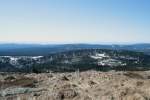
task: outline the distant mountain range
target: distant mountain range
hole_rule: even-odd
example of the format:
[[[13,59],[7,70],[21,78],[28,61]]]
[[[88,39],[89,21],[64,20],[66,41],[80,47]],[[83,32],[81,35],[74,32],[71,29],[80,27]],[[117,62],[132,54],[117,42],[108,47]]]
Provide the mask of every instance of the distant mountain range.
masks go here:
[[[120,50],[125,50],[136,51],[143,52],[147,54],[150,54],[150,44],[146,44],[146,43],[144,44],[140,44],[124,45],[119,45],[115,44],[109,45],[91,44],[56,44],[58,45],[52,44],[48,44],[44,45],[38,44],[0,44],[0,56],[43,56],[53,53],[61,52],[65,51],[85,49],[103,49]]]

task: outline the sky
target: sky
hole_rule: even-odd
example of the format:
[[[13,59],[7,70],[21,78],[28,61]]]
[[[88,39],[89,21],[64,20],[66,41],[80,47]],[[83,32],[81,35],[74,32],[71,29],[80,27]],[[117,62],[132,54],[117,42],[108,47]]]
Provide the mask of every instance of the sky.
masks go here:
[[[5,42],[10,43],[94,43],[98,44],[107,43],[150,43],[150,4],[150,0],[0,0],[0,44]]]

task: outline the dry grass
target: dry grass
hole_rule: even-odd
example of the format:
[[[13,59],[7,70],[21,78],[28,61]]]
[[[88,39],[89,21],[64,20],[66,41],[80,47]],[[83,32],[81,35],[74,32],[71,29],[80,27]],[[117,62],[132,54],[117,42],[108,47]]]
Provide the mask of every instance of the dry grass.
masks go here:
[[[36,79],[33,78],[21,77],[18,79],[16,79],[10,76],[11,77],[6,78],[5,81],[1,82],[0,83],[0,87],[2,88],[15,87],[13,86],[24,87],[35,87],[35,83],[37,83]]]
[[[124,75],[130,78],[140,79],[144,79],[145,78],[141,75],[137,73],[133,72],[126,72],[128,73],[124,73]]]
[[[4,97],[0,100],[6,100],[4,99],[11,100],[150,100],[150,80],[146,78],[144,78],[150,76],[150,72],[106,72],[86,71],[88,72],[84,72],[78,73],[78,78],[76,74],[77,73],[54,73],[32,74],[27,75],[25,75],[29,77],[15,78],[8,78],[4,81],[13,80],[6,86],[17,86],[28,87],[32,87],[35,85],[35,81],[38,80],[38,84],[36,88],[41,88],[47,90],[45,91],[38,91],[30,93],[20,94]],[[54,77],[49,77],[50,75],[50,74]]]

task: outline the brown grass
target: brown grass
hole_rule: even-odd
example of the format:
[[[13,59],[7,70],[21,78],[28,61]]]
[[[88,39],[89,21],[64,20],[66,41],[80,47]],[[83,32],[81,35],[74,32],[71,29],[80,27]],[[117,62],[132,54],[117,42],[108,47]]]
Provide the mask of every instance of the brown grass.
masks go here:
[[[9,81],[7,80],[3,82],[0,82],[0,87],[2,88],[6,88],[15,86],[22,87],[35,87],[35,83],[38,82],[36,80],[32,78],[23,77],[21,78],[12,80],[14,81]]]
[[[128,73],[124,73],[124,75],[130,78],[140,79],[144,79],[145,78],[141,75],[137,73],[131,72],[126,72]]]

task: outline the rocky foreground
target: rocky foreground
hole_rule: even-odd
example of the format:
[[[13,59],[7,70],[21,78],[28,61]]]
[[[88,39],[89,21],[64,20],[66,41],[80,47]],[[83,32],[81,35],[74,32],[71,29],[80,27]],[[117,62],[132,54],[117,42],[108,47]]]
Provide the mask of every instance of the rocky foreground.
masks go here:
[[[0,100],[150,100],[150,71],[136,72],[118,72],[112,71],[108,72],[88,71],[79,73],[78,70],[77,72],[69,73],[51,73],[31,74],[7,73],[0,73]]]

